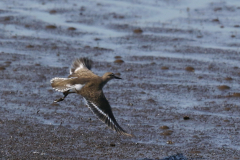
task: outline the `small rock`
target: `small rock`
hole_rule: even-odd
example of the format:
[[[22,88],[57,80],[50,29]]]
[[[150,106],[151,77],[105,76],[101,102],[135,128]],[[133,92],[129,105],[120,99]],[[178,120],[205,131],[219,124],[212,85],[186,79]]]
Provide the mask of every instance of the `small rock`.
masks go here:
[[[119,56],[115,56],[114,58],[117,59],[121,59],[123,57]]]
[[[233,93],[233,95],[231,96],[236,97],[240,97],[240,93]]]
[[[124,61],[120,59],[118,59],[113,62],[116,63],[120,64],[124,63]]]
[[[190,72],[194,72],[195,70],[193,67],[189,66],[185,68],[185,70]]]
[[[218,89],[221,90],[225,90],[230,89],[230,87],[226,85],[225,85],[218,86]]]
[[[132,31],[137,34],[141,34],[143,31],[143,30],[139,28],[140,29],[136,29]]]
[[[112,147],[113,147],[117,146],[113,143],[110,143],[111,148]]]
[[[133,104],[131,103],[127,104],[130,106],[133,106]]]
[[[225,80],[232,81],[230,80],[234,80],[230,77],[226,77]]]
[[[173,144],[173,142],[171,141],[167,141],[167,144]]]
[[[165,66],[162,66],[161,69],[164,70],[168,70],[169,68]]]
[[[69,27],[68,30],[72,30],[72,31],[77,29],[73,27]]]
[[[183,119],[185,120],[189,120],[190,119],[189,116],[184,116]]]
[[[5,70],[7,68],[0,66],[0,70]]]
[[[160,129],[169,129],[169,127],[167,126],[161,126]]]
[[[48,25],[47,24],[46,29],[55,29],[58,28],[54,25]]]
[[[26,48],[34,48],[34,46],[32,45],[27,45]]]
[[[58,12],[55,10],[50,10],[49,12],[50,14],[54,14]]]

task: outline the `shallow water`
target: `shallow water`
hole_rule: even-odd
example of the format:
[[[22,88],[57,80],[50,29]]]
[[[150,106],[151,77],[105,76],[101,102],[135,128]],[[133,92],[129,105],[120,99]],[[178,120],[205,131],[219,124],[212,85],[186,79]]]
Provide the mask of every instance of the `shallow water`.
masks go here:
[[[1,158],[5,159],[20,158],[25,159],[62,158],[95,159],[100,157],[104,159],[159,159],[179,153],[190,159],[240,159],[239,134],[240,127],[239,84],[240,67],[239,62],[239,28],[240,2],[236,0],[228,1],[209,0],[195,1],[190,0],[176,1],[133,1],[116,1],[104,0],[100,1],[54,0],[50,1],[40,0],[29,1],[4,0],[0,1],[0,85],[2,89],[0,93],[0,114]],[[136,137],[130,138],[119,136],[100,122],[84,104],[81,97],[77,95],[69,95],[66,100],[58,104],[54,104],[53,100],[63,95],[52,90],[50,83],[51,78],[68,76],[70,65],[75,57],[90,57],[94,62],[93,71],[100,76],[109,71],[120,73],[123,80],[109,82],[104,91],[113,109],[113,113],[121,126]],[[120,64],[114,63],[116,56],[121,56],[124,63]],[[161,126],[168,126],[170,129],[161,129]],[[195,70],[187,69],[190,65]],[[190,119],[184,120],[187,115]]]

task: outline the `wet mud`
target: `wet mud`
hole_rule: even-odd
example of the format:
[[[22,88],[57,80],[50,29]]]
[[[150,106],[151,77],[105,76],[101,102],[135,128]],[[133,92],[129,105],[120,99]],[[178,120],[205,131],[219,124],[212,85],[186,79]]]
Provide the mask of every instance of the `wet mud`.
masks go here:
[[[240,127],[240,107],[239,102],[240,98],[239,31],[240,4],[237,0],[229,1],[206,0],[196,3],[190,0],[180,1],[99,1],[54,0],[50,1],[40,0],[29,1],[4,0],[0,1],[0,88],[0,159],[149,159],[161,159],[174,155],[178,155],[190,159],[240,159],[240,139],[239,135]],[[74,59],[81,57],[89,57],[94,61],[93,72],[100,76],[109,71],[114,72],[124,80],[113,80],[106,85],[104,89],[105,94],[111,104],[114,115],[121,126],[130,133],[134,134],[134,137],[119,136],[100,121],[93,114],[85,105],[82,98],[78,95],[70,95],[63,101],[59,103],[52,103],[55,99],[60,98],[62,94],[54,91],[49,84],[52,77],[68,77],[70,65]]]

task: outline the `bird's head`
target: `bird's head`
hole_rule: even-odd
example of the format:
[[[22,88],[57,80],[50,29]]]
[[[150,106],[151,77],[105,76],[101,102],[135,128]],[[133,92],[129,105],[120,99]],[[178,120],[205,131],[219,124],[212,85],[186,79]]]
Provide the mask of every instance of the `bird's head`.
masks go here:
[[[103,78],[103,81],[107,82],[112,79],[123,79],[119,77],[118,77],[113,73],[112,72],[108,72],[104,74],[102,78]]]

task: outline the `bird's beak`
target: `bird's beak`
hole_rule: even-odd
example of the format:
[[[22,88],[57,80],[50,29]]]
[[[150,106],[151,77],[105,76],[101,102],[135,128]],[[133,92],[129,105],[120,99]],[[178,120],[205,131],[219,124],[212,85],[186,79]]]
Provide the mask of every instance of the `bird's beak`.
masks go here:
[[[114,75],[114,78],[117,79],[123,79],[121,78]]]

